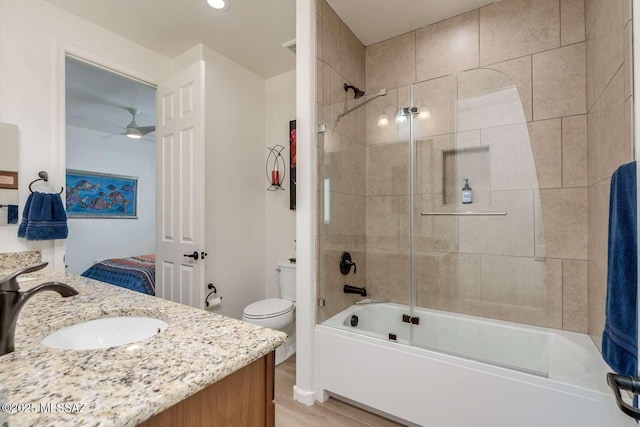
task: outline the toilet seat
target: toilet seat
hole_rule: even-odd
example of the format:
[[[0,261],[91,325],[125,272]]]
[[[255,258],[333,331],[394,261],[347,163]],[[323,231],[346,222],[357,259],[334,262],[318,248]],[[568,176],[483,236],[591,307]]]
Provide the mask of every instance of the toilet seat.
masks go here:
[[[261,300],[248,305],[244,310],[244,318],[249,319],[265,319],[282,316],[294,310],[295,305],[293,301],[276,298],[271,298],[269,299]]]

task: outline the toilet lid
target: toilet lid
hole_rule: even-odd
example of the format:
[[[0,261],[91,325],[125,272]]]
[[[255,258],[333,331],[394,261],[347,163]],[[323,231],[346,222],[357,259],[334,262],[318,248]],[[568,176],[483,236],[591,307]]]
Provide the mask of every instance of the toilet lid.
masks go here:
[[[244,312],[245,317],[258,319],[261,318],[276,317],[287,313],[293,310],[294,306],[293,301],[276,298],[269,299],[261,300],[248,305],[245,309]]]

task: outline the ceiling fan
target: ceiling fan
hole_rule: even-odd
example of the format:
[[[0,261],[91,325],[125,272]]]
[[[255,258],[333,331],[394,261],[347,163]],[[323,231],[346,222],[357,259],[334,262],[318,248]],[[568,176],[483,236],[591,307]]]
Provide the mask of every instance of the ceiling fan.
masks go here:
[[[155,125],[147,126],[138,126],[136,119],[136,115],[140,113],[139,109],[128,107],[120,107],[126,110],[132,115],[132,119],[130,123],[124,128],[125,132],[109,135],[102,138],[107,138],[118,135],[125,135],[130,138],[137,139],[141,138],[147,134],[155,131]]]
[[[132,121],[127,125],[125,135],[130,138],[139,139],[147,134],[155,131],[155,125],[147,126],[138,126],[135,119],[137,114],[139,114],[139,110],[134,108],[124,108],[132,114]]]

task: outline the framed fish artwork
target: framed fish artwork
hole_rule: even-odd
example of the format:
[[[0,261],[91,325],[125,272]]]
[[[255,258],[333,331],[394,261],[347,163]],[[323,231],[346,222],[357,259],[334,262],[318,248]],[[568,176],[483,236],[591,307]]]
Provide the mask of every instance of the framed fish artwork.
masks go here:
[[[124,176],[95,172],[66,169],[66,213],[69,218],[110,218],[137,219],[138,177]]]

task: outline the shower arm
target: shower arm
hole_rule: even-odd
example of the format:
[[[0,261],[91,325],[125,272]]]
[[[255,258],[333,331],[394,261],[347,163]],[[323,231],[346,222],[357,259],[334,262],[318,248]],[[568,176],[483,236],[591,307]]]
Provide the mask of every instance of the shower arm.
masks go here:
[[[374,96],[370,98],[358,105],[342,113],[337,116],[337,121],[338,121],[343,117],[355,110],[360,108],[365,105],[382,96],[386,96],[387,95],[387,91],[386,89],[382,89]]]

